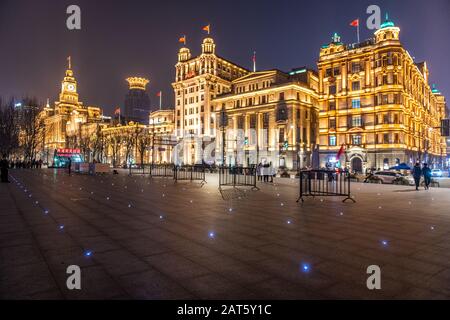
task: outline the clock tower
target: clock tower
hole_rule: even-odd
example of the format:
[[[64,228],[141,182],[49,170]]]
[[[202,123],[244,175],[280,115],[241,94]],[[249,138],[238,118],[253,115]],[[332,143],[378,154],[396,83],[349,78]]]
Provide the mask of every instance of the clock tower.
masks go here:
[[[72,68],[71,63],[71,58],[69,55],[68,60],[68,68],[65,73],[65,76],[62,82],[61,91],[59,96],[59,100],[60,104],[65,104],[72,105],[77,108],[79,104],[78,98],[77,87],[77,82],[74,77]]]

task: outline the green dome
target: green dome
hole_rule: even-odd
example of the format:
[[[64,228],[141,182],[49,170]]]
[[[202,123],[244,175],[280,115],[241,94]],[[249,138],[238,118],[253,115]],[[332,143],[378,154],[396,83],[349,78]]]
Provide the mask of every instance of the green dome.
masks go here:
[[[391,27],[395,27],[395,25],[393,21],[389,20],[388,14],[386,12],[386,18],[384,22],[382,23],[380,27],[381,29]]]

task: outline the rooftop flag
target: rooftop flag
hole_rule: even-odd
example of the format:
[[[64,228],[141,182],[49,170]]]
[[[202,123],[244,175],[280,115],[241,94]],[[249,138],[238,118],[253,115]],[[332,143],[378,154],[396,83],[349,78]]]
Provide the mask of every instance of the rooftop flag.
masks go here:
[[[179,41],[180,43],[184,43],[185,46],[186,44],[186,36],[185,35],[181,37],[180,36]]]
[[[350,26],[355,27],[357,27],[357,40],[358,44],[360,42],[359,29],[359,18],[354,20],[350,23]]]
[[[208,35],[210,34],[210,24],[207,25],[202,28],[203,31],[207,31]]]

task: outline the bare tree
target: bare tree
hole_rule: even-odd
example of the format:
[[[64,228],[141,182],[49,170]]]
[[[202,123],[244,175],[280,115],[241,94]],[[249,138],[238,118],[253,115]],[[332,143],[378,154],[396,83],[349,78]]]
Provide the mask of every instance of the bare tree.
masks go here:
[[[39,141],[42,131],[44,128],[44,119],[40,115],[41,110],[35,98],[24,98],[21,106],[17,109],[18,115],[18,122],[20,129],[20,135],[19,140],[20,146],[23,151],[24,156],[25,160],[32,161],[36,159],[36,153],[40,140]]]
[[[121,145],[121,137],[118,135],[113,134],[115,133],[110,133],[106,138],[106,148],[111,150],[112,163],[113,167],[117,167],[117,158]]]
[[[142,129],[142,128],[138,131],[137,140],[137,147],[140,157],[141,166],[144,162],[144,154],[147,149],[150,145],[152,140],[151,136],[149,133],[148,129]]]
[[[135,134],[130,134],[127,132],[126,131],[124,135],[122,135],[122,142],[124,143],[125,149],[125,160],[127,167],[130,162],[131,155],[134,143],[135,143]]]
[[[99,124],[97,124],[95,134],[92,136],[91,143],[90,147],[92,152],[92,156],[93,160],[95,160],[99,162],[103,162],[104,141],[104,137]]]
[[[14,102],[12,99],[8,104],[4,105],[0,97],[0,152],[3,157],[8,157],[18,148],[19,144],[19,133],[20,129],[17,122],[18,118],[17,112],[15,109]]]

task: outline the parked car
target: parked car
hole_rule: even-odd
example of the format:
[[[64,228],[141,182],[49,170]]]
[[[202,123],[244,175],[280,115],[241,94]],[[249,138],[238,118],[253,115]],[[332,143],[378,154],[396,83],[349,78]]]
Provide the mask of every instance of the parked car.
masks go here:
[[[374,173],[374,177],[376,177],[380,179],[382,183],[387,184],[392,184],[396,178],[397,178],[403,175],[400,174],[392,171],[379,171]]]
[[[431,173],[433,177],[442,177],[443,175],[443,173],[441,169],[432,169]]]

